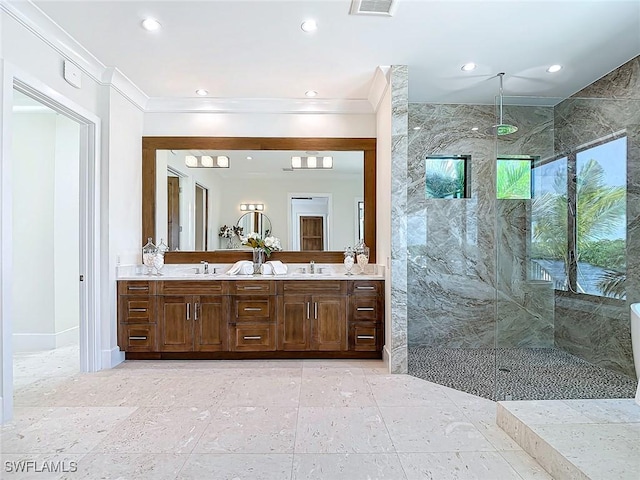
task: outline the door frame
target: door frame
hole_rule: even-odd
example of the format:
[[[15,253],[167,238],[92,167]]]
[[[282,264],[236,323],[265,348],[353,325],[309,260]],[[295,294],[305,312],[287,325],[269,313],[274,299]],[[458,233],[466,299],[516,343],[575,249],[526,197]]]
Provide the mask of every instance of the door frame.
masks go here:
[[[11,147],[13,131],[12,124],[13,94],[14,88],[80,124],[79,186],[80,242],[80,274],[84,276],[84,281],[78,280],[80,295],[80,340],[80,367],[82,372],[93,372],[102,369],[101,344],[101,276],[107,277],[107,272],[100,269],[101,264],[108,265],[101,248],[101,222],[103,218],[100,183],[101,175],[101,122],[99,117],[69,99],[34,77],[22,71],[9,62],[2,60],[0,66],[2,73],[1,116],[2,120],[0,171],[0,263],[1,267],[0,282],[0,363],[0,425],[13,417],[13,356],[12,339],[13,327],[11,282],[13,274],[12,255],[13,251],[12,210],[12,156]]]
[[[324,220],[325,250],[329,250],[330,239],[332,234],[333,226],[333,197],[333,193],[287,193],[287,228],[289,245],[290,249],[300,249],[299,241],[300,237],[300,233],[299,224],[301,215],[323,216]],[[322,213],[314,213],[306,212],[303,214],[297,214],[294,216],[292,201],[297,197],[327,198],[327,211]]]

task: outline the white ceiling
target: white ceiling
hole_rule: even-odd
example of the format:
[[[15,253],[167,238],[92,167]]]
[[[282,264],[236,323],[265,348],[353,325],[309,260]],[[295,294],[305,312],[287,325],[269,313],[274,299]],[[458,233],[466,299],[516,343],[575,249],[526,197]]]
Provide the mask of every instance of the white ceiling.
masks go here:
[[[497,72],[505,72],[505,95],[567,97],[640,54],[640,0],[497,1],[400,0],[394,17],[349,16],[350,0],[247,1],[243,0],[173,1],[33,1],[36,5],[105,65],[118,68],[149,97],[181,99],[194,96],[197,88],[208,89],[210,97],[225,99],[300,99],[308,89],[317,90],[319,99],[367,100],[377,66],[408,65],[410,102],[449,103],[493,103],[498,87]],[[164,27],[158,32],[146,32],[139,25],[146,16],[156,17]],[[319,30],[306,35],[299,25],[308,18],[316,19]],[[480,66],[475,72],[462,72],[461,65],[472,60]],[[546,68],[557,62],[565,67],[557,74],[546,73]]]

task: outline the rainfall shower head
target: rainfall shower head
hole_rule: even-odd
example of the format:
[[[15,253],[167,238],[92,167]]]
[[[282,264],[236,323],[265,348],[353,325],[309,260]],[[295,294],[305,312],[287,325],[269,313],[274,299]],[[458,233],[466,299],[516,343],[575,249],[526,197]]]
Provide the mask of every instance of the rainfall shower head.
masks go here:
[[[500,78],[499,101],[499,124],[492,126],[487,133],[499,135],[498,136],[511,134],[517,131],[518,127],[509,124],[505,124],[503,120],[503,77],[506,73],[502,72],[495,75]]]

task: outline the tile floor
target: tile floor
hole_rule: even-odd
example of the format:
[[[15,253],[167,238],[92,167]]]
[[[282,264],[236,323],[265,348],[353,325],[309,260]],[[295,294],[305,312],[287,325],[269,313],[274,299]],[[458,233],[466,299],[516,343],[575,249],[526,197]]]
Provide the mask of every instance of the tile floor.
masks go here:
[[[2,478],[72,479],[200,479],[320,479],[324,480],[389,479],[477,479],[481,480],[550,479],[544,470],[496,425],[496,403],[406,375],[388,375],[380,361],[284,360],[276,361],[130,361],[104,372],[54,376],[21,386],[15,393],[15,419],[1,429]],[[33,462],[31,473],[16,473],[20,460]],[[42,471],[54,467],[75,471],[48,473]]]

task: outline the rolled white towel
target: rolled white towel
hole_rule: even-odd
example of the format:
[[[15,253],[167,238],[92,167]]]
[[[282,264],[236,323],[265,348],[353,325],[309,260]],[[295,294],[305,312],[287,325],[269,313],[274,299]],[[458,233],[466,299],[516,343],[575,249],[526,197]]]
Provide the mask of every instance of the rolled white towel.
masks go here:
[[[239,273],[242,275],[251,275],[254,273],[253,262],[249,261],[244,261],[244,262],[241,267],[241,269]]]
[[[268,263],[265,263],[261,265],[261,273],[264,275],[272,275],[274,274],[272,265]]]
[[[281,261],[273,260],[274,261],[269,261],[265,263],[268,264],[271,266],[274,275],[283,275],[287,273],[287,266],[282,263]]]
[[[234,264],[225,274],[230,275],[243,274],[241,275],[253,274],[253,262],[244,260],[246,261],[239,261]]]

